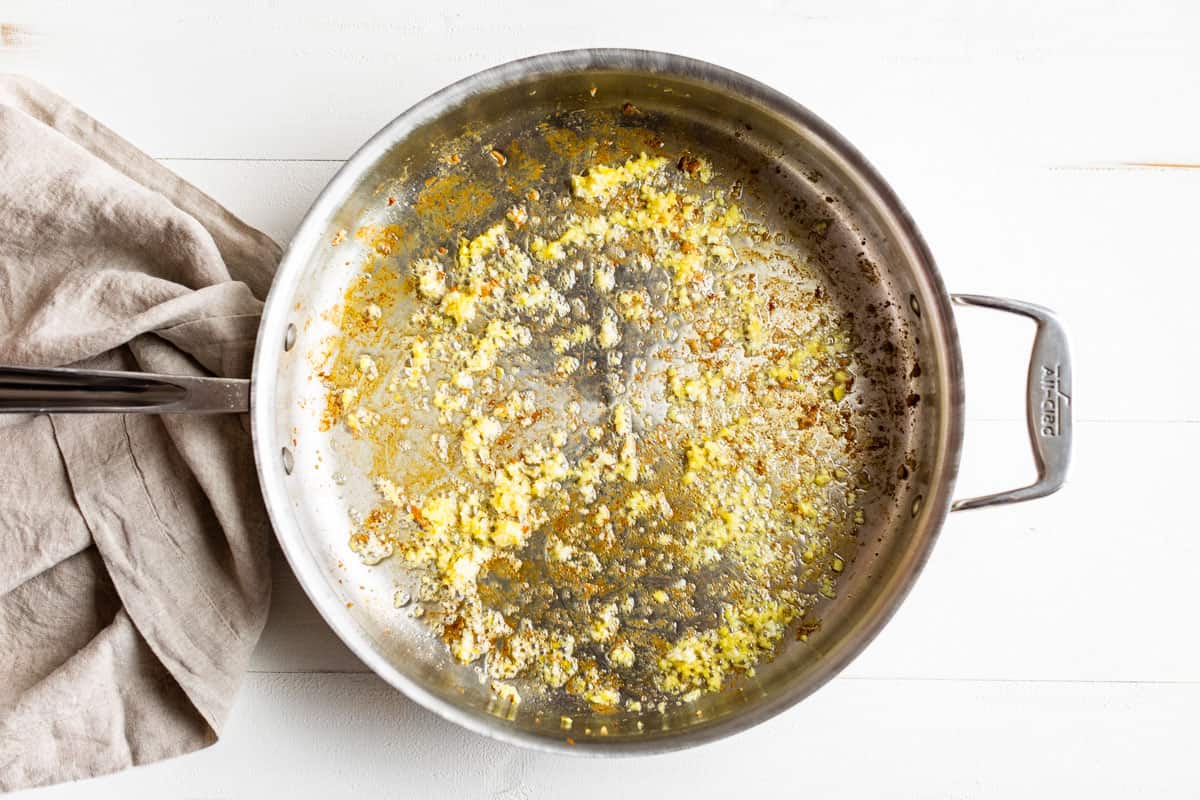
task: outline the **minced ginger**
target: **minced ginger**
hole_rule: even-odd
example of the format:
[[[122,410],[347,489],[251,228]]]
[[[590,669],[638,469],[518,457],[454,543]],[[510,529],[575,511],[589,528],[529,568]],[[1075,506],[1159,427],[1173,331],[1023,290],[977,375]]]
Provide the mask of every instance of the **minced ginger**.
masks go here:
[[[851,431],[856,413],[847,398],[857,367],[843,324],[829,301],[767,262],[773,238],[722,191],[708,188],[712,166],[687,156],[675,163],[641,154],[617,164],[596,164],[572,178],[574,201],[553,208],[536,193],[475,236],[460,236],[456,250],[375,258],[346,294],[341,335],[327,378],[329,419],[371,445],[378,504],[353,531],[350,544],[369,564],[392,557],[421,578],[417,612],[443,639],[457,661],[479,664],[512,708],[526,695],[563,692],[596,711],[651,708],[719,691],[774,653],[789,626],[832,587],[846,560],[833,547],[863,513],[831,498],[854,483]]]

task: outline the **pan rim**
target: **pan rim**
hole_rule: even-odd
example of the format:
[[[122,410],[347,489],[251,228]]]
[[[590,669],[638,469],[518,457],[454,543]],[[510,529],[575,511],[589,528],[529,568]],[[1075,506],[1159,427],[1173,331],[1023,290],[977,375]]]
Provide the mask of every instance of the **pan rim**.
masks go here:
[[[315,199],[284,252],[262,312],[251,378],[251,435],[259,483],[274,533],[293,573],[318,612],[343,643],[378,676],[419,705],[464,728],[495,739],[546,752],[605,756],[658,754],[690,748],[746,730],[797,704],[836,676],[876,637],[905,599],[925,565],[949,511],[962,448],[964,403],[961,354],[950,298],[929,249],[912,218],[889,185],[853,145],[803,105],[752,78],[708,62],[674,54],[635,49],[599,48],[550,52],[501,64],[457,81],[416,103],[375,133],[344,164]],[[810,131],[853,171],[881,214],[901,233],[918,282],[935,304],[923,309],[941,353],[938,380],[946,399],[940,406],[936,427],[941,440],[922,512],[921,539],[897,566],[888,591],[880,592],[860,615],[860,621],[834,644],[824,662],[806,674],[804,680],[753,707],[699,727],[638,740],[590,739],[574,743],[517,729],[502,721],[447,701],[406,676],[381,654],[341,603],[302,537],[287,534],[295,531],[275,427],[276,377],[295,291],[314,248],[324,239],[325,224],[358,182],[398,140],[478,92],[494,90],[536,77],[585,70],[622,70],[682,77],[738,93]]]

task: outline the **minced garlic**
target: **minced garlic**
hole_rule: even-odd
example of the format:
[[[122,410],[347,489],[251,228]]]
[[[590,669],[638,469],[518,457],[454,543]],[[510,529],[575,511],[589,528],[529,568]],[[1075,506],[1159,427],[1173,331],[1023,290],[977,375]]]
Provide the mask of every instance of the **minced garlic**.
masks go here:
[[[602,348],[607,349],[615,347],[621,340],[621,335],[617,324],[616,317],[610,309],[605,309],[600,326],[600,331],[597,337],[597,342]]]
[[[415,260],[411,266],[411,270],[417,281],[418,292],[425,298],[436,300],[441,298],[446,293],[445,274],[441,265],[433,259],[429,258]]]
[[[445,294],[440,307],[441,312],[454,320],[460,326],[470,322],[475,318],[476,304],[479,298],[469,290],[454,289]]]

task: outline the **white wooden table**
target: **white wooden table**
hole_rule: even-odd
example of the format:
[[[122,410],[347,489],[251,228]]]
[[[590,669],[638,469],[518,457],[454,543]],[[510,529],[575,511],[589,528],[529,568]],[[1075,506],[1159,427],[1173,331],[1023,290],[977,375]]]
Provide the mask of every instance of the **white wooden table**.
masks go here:
[[[29,797],[341,797],[577,798],[631,796],[988,797],[1200,796],[1200,649],[1197,632],[1200,528],[1193,510],[1199,435],[1200,263],[1193,235],[1200,210],[1200,6],[1188,0],[963,2],[959,0],[689,3],[613,0],[572,9],[566,2],[446,5],[378,1],[281,3],[268,0],[79,3],[6,0],[0,6],[0,69],[34,75],[284,243],[316,193],[358,144],[406,106],[452,80],[501,61],[544,50],[607,45],[670,50],[721,63],[767,82],[805,103],[855,142],[891,182],[923,228],[951,289],[1015,296],[1057,308],[1072,327],[1076,364],[1077,463],[1068,489],[1042,502],[953,516],[916,590],[878,640],[841,676],[801,706],[730,740],[674,755],[614,762],[534,754],[485,740],[433,717],[374,678],[329,632],[279,560],[270,621],[221,743],[202,753],[103,779],[30,793]],[[1020,405],[1030,328],[986,311],[962,311],[970,417],[960,495],[1015,484],[1031,475]]]

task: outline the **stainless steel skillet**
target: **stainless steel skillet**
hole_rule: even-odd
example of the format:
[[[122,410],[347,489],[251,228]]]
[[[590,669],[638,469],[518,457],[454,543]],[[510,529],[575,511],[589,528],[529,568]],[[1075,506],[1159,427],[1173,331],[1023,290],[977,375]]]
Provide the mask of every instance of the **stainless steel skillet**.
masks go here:
[[[1032,499],[1058,490],[1065,478],[1071,446],[1070,366],[1064,329],[1046,308],[1009,300],[947,293],[917,229],[887,185],[847,142],[803,107],[755,81],[712,65],[671,55],[628,50],[585,50],[544,55],[496,67],[452,85],[406,111],[364,145],[321,193],[291,243],[265,305],[252,378],[248,381],[60,370],[0,369],[0,410],[12,412],[251,413],[260,483],[280,543],[300,582],[330,626],[371,669],[421,704],[474,731],[535,748],[604,754],[656,752],[690,746],[746,728],[799,701],[827,681],[865,647],[903,599],[921,569],[948,511]],[[723,180],[738,181],[757,214],[797,240],[853,323],[882,401],[895,410],[879,433],[879,487],[837,597],[820,610],[820,627],[786,646],[752,678],[691,705],[638,714],[623,712],[577,716],[568,732],[552,708],[498,709],[474,670],[454,663],[421,625],[397,613],[390,602],[395,578],[354,564],[346,551],[347,512],[369,490],[354,478],[359,457],[318,424],[323,389],[315,377],[327,338],[336,327],[327,311],[337,305],[366,244],[330,245],[338,232],[408,220],[432,180],[443,174],[446,142],[473,143],[465,168],[487,168],[491,150],[545,139],[546,125],[585,146],[538,153],[547,170],[510,186],[499,176],[488,191],[498,205],[530,181],[544,181],[549,192],[583,159],[589,141],[604,143],[634,136],[672,152],[686,147],[712,154]],[[964,391],[961,359],[951,304],[992,307],[1031,318],[1037,325],[1026,394],[1029,431],[1039,477],[1028,487],[952,503],[962,441]],[[409,224],[409,239],[436,242],[440,223]],[[460,198],[437,210],[471,223]]]

